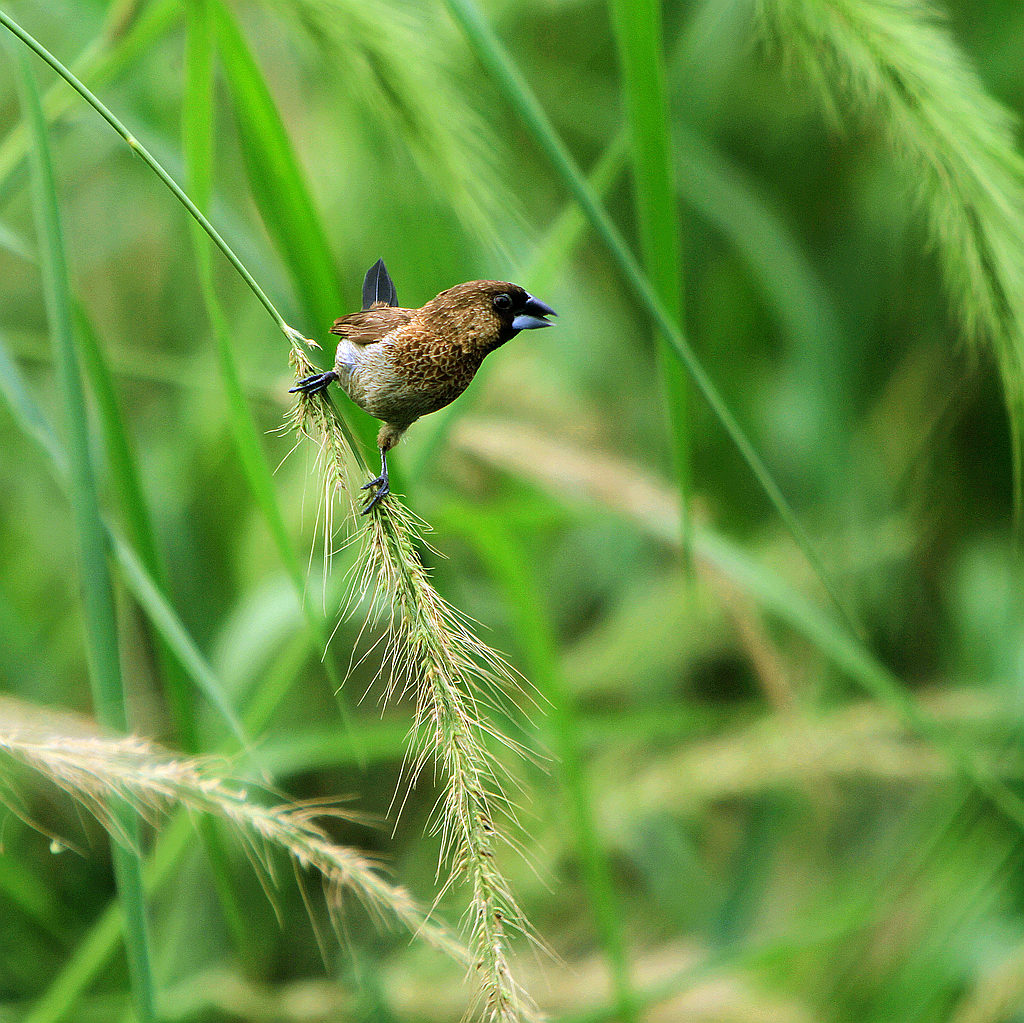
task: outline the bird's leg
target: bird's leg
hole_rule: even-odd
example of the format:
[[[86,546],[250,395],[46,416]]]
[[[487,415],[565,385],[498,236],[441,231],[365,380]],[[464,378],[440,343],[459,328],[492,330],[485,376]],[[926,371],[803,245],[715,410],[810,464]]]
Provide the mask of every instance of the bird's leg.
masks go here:
[[[386,462],[386,449],[380,447],[381,461],[381,471],[380,475],[362,486],[363,491],[375,486],[379,488],[363,509],[361,514],[367,514],[390,492],[388,472]]]
[[[338,375],[333,369],[325,372],[312,375],[297,381],[295,386],[289,390],[289,393],[301,392],[307,395],[312,395],[325,390],[331,382],[338,380]]]

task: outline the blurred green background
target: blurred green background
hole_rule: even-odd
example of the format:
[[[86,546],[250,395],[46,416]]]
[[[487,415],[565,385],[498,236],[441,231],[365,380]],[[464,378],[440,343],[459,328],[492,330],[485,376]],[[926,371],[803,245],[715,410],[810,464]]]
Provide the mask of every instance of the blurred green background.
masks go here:
[[[973,115],[961,82],[936,54],[950,91],[935,107],[949,134],[915,133],[925,79],[886,80],[912,113],[902,120],[822,46],[820,71],[837,100],[829,113],[787,23],[909,24],[906,38],[881,31],[897,64],[917,30],[926,56],[935,31],[916,3],[844,0],[691,1],[657,8],[560,0],[486,1],[479,8],[651,279],[802,522],[858,629],[849,628],[724,429],[697,391],[670,423],[664,393],[675,364],[623,267],[585,217],[479,46],[445,4],[285,0],[219,7],[209,215],[290,323],[328,348],[329,318],[357,308],[364,270],[383,256],[408,307],[468,278],[513,279],[559,310],[558,328],[524,334],[489,358],[468,392],[451,408],[416,424],[394,456],[398,488],[433,529],[425,556],[438,589],[540,690],[537,702],[497,724],[542,757],[539,766],[510,758],[523,854],[501,859],[530,922],[556,956],[519,944],[517,974],[554,1019],[1000,1022],[1024,1018],[1024,820],[979,793],[979,774],[1019,789],[1024,625],[1013,519],[1013,444],[1004,394],[1024,378],[991,351],[1021,352],[1009,276],[984,263],[1006,304],[1004,337],[966,338],[971,293],[950,283],[959,245],[928,176],[915,178],[913,152],[940,152]],[[108,361],[152,524],[162,590],[238,708],[273,707],[256,743],[280,790],[300,799],[342,795],[381,826],[333,826],[337,838],[382,856],[389,873],[427,905],[436,897],[438,843],[428,824],[439,791],[428,769],[396,822],[392,798],[401,777],[410,702],[379,708],[373,652],[344,683],[347,729],[273,531],[242,466],[186,212],[93,111],[59,85],[50,136],[80,324]],[[202,845],[196,840],[174,876],[148,903],[162,1016],[184,1021],[458,1020],[470,997],[460,968],[352,906],[339,942],[284,869],[272,907],[237,848],[228,869],[246,921],[244,943],[225,921]],[[76,986],[58,971],[85,952],[115,888],[105,834],[67,799],[21,774],[0,831],[0,1019],[118,1020],[131,1010],[121,956]],[[48,461],[0,400],[0,685],[8,696],[91,713],[76,546],[69,505]],[[3,7],[81,77],[182,182],[186,3],[21,0]],[[213,254],[214,285],[280,512],[315,617],[333,631],[356,548],[340,552],[323,581],[323,509],[312,449],[279,430],[289,402],[288,344],[230,266]],[[0,64],[0,343],[59,432],[66,424],[48,333],[12,48]],[[120,643],[131,730],[190,753],[223,749],[225,725],[197,696],[195,735],[183,738],[168,692],[167,665],[134,598],[118,584]],[[947,30],[986,92],[1018,115],[1024,106],[1024,8],[1011,0],[943,1]],[[1010,190],[988,215],[953,181],[962,220],[989,240],[1024,238],[1024,181],[1014,160],[967,138],[957,166],[1005,163]],[[102,504],[131,537],[136,526],[90,396]],[[363,623],[358,612],[334,632],[327,661],[343,676]],[[86,852],[56,855],[25,814]],[[286,134],[261,121],[257,83],[267,90]],[[440,911],[458,922],[466,897],[456,884]],[[689,533],[679,520],[681,486],[693,511]],[[783,10],[769,45],[755,28]],[[656,54],[664,53],[665,107],[659,101]],[[36,62],[44,95],[55,76]],[[688,450],[688,484],[673,450]]]

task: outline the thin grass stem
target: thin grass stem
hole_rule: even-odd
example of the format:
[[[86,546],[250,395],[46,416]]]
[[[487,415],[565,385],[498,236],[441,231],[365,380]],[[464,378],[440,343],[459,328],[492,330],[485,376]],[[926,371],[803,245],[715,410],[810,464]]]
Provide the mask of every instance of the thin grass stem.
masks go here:
[[[108,541],[101,517],[96,480],[92,463],[90,432],[76,342],[62,224],[44,117],[31,63],[24,51],[18,50],[22,106],[32,134],[33,183],[47,313],[52,333],[63,404],[68,418],[70,493],[79,550],[89,673],[97,719],[107,727],[124,731],[127,719],[113,587],[107,559]],[[156,1023],[156,998],[138,848],[140,831],[136,816],[129,805],[113,799],[110,812],[124,832],[124,841],[111,842],[111,854],[121,906],[125,917],[125,943],[135,1007],[141,1023]]]
[[[807,560],[828,596],[850,628],[857,634],[860,629],[812,540],[768,468],[727,404],[599,200],[593,189],[576,164],[529,85],[472,0],[445,0],[446,5],[466,35],[481,62],[494,78],[509,102],[534,137],[608,249],[634,294],[647,310],[680,359]]]
[[[298,331],[288,325],[269,298],[228,244],[173,178],[117,117],[63,64],[40,43],[0,9],[0,23],[32,50],[77,92],[89,105],[93,107],[166,186],[209,236],[239,274],[272,318],[292,346],[309,342]]]
[[[683,278],[680,245],[680,222],[675,193],[672,138],[662,37],[660,0],[610,0],[609,4],[620,63],[620,74],[626,107],[636,215],[646,274],[666,310],[681,333],[683,322]],[[657,337],[658,362],[673,457],[673,466],[681,496],[684,549],[689,549],[691,469],[688,386],[684,370],[665,337]]]

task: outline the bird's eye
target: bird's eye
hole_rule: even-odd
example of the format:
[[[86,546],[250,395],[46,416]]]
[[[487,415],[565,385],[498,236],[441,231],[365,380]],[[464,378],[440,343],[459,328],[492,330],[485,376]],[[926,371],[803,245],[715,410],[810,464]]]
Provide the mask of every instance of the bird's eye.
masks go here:
[[[500,312],[504,312],[510,310],[513,304],[511,296],[507,293],[498,293],[493,299],[493,305],[496,310]]]

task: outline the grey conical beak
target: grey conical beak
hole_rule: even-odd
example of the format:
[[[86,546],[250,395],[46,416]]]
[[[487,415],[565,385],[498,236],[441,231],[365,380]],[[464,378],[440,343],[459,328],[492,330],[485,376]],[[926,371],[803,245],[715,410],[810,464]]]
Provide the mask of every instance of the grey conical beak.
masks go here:
[[[528,294],[526,301],[512,321],[513,329],[518,330],[539,328],[553,325],[544,317],[558,315],[550,306],[538,299]]]

